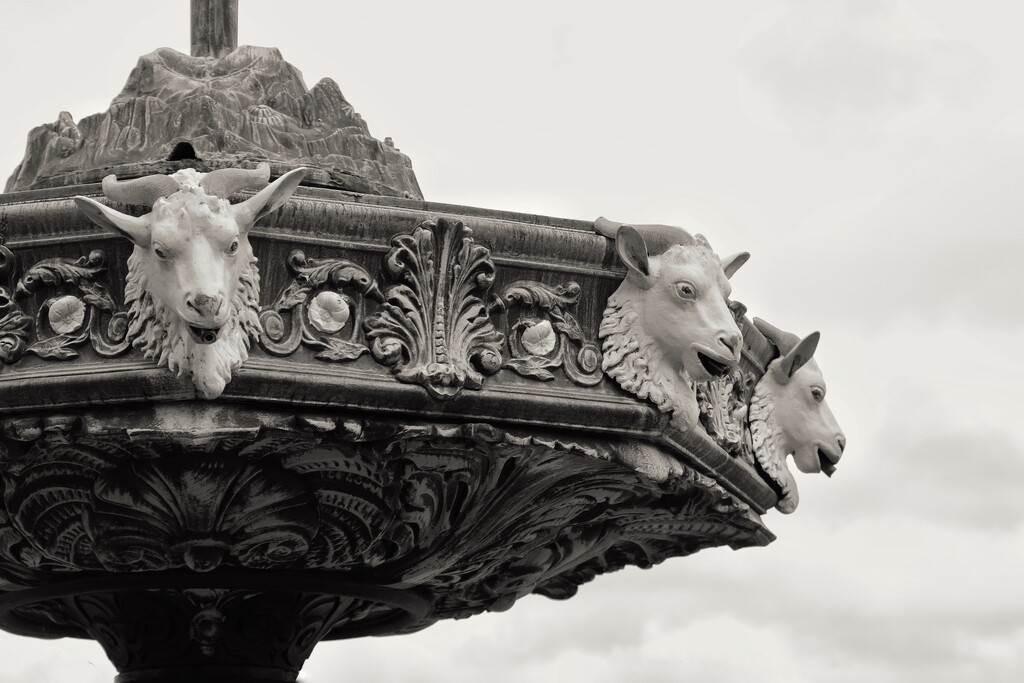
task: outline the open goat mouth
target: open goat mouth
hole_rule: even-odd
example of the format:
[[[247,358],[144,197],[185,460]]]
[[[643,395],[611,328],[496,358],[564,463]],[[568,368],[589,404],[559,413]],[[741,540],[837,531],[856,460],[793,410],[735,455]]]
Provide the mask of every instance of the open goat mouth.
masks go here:
[[[205,328],[189,325],[187,327],[192,340],[199,344],[211,344],[218,340],[220,328]]]
[[[702,352],[698,351],[697,358],[705,370],[709,374],[714,377],[720,377],[726,375],[730,369],[731,365],[722,362],[707,355]]]
[[[820,447],[817,447],[817,454],[822,472],[826,474],[826,476],[831,477],[836,470],[836,464],[829,453]]]

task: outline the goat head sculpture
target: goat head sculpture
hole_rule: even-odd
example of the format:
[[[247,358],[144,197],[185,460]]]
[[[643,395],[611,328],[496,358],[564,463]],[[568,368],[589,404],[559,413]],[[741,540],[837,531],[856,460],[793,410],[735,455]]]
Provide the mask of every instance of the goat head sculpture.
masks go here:
[[[235,370],[247,359],[250,337],[259,337],[259,275],[248,234],[255,221],[283,206],[305,175],[305,169],[295,169],[268,185],[271,167],[264,163],[254,170],[222,169],[203,174],[191,169],[123,181],[110,174],[101,182],[104,195],[112,201],[153,207],[149,213],[138,217],[122,213],[84,196],[74,198],[80,210],[94,223],[129,239],[135,246],[128,263],[125,302],[130,304],[128,333],[146,356],[181,376],[187,372],[203,398],[219,397]],[[255,196],[233,206],[227,198],[237,191],[263,187]]]
[[[825,399],[826,387],[821,370],[813,359],[820,335],[816,331],[802,339],[756,318],[753,323],[779,350],[780,356],[770,363],[765,374],[754,389],[749,414],[752,443],[755,457],[763,470],[779,489],[780,497],[776,506],[781,512],[790,513],[796,509],[799,499],[795,481],[786,463],[786,457],[791,453],[798,469],[805,473],[824,472],[828,477],[833,474],[845,447],[846,439]]]
[[[627,268],[627,276],[609,300],[600,329],[603,354],[602,369],[627,391],[655,403],[662,412],[671,412],[673,425],[685,432],[698,423],[699,409],[693,386],[695,381],[707,381],[725,374],[739,363],[742,337],[726,301],[732,292],[729,279],[750,256],[745,252],[720,260],[704,238],[677,227],[657,225],[630,226],[600,218],[594,224],[598,232],[615,240],[618,255]]]

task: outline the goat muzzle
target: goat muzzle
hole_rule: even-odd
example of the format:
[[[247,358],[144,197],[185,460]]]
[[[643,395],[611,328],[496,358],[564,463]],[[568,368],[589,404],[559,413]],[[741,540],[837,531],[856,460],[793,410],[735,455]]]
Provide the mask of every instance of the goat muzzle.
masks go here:
[[[220,328],[205,328],[189,325],[187,328],[193,341],[199,344],[211,344],[217,341],[219,336]]]

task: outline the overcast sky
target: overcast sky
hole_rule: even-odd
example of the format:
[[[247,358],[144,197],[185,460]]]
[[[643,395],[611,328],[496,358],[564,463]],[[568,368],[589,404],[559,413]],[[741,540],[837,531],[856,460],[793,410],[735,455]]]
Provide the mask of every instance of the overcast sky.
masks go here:
[[[1001,1],[914,0],[538,1],[327,2],[242,0],[239,43],[278,47],[311,86],[324,76],[333,78],[379,139],[389,135],[410,156],[426,199],[539,214],[698,226],[720,253],[749,250],[753,258],[733,280],[734,296],[760,317],[798,333],[822,331],[817,357],[829,385],[829,401],[850,442],[835,478],[799,475],[801,502],[795,515],[765,515],[778,540],[765,549],[714,549],[646,571],[630,569],[599,578],[566,603],[532,595],[506,613],[441,624],[415,635],[320,645],[305,667],[303,682],[736,681],[1017,681],[1024,666],[1024,440],[1016,429],[1022,410],[1024,327],[1024,224],[1024,4]],[[163,45],[189,51],[188,2],[4,2],[0,38],[4,106],[0,107],[0,171],[6,176],[22,158],[27,131],[68,109],[76,120],[109,107],[139,56]],[[75,641],[36,641],[0,634],[0,682],[110,682],[114,672],[97,645]]]

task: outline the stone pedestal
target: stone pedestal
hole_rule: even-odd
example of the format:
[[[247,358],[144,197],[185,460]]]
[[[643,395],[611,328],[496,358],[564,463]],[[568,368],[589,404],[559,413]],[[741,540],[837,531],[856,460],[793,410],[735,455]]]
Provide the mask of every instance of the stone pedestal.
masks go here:
[[[86,637],[99,641],[121,673],[118,681],[292,681],[316,643],[324,639],[412,632],[444,619],[505,610],[531,592],[563,600],[598,575],[630,565],[646,567],[711,546],[753,547],[773,540],[758,516],[777,500],[771,485],[728,436],[737,427],[727,391],[705,393],[705,426],[682,433],[656,406],[629,394],[601,373],[598,333],[604,303],[623,277],[608,261],[608,242],[584,223],[302,188],[285,207],[249,233],[260,270],[258,337],[219,397],[205,400],[189,376],[171,373],[130,343],[124,288],[129,242],[97,231],[68,197],[98,194],[97,185],[5,195],[0,202],[7,240],[0,250],[0,472],[5,510],[0,522],[0,625],[8,631],[40,637]],[[771,358],[772,347],[737,311],[747,338],[743,369],[754,379]],[[524,257],[523,240],[545,259]]]

